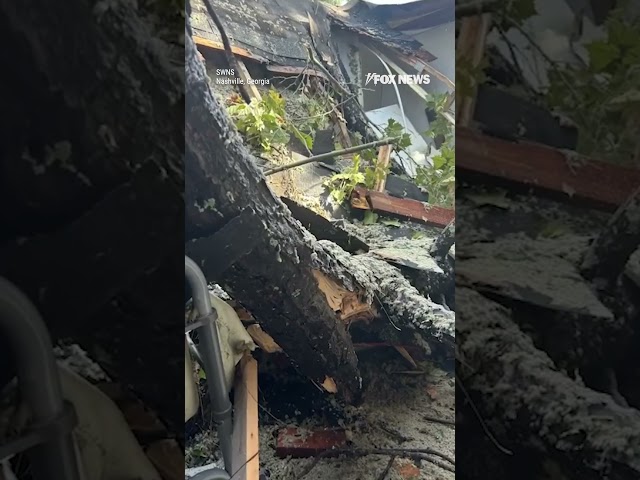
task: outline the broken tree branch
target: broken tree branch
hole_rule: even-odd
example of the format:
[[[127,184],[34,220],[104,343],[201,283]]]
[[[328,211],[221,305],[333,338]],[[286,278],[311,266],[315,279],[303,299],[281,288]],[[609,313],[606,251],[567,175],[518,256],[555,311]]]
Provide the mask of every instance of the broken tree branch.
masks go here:
[[[582,263],[581,272],[584,277],[597,283],[600,288],[614,287],[616,281],[623,272],[629,259],[640,243],[640,188],[638,188],[616,212],[609,221],[607,226],[594,241],[587,252]]]
[[[248,208],[253,209],[260,219],[256,227],[259,231],[256,246],[225,271],[216,275],[209,275],[219,261],[220,252],[202,249],[194,260],[199,263],[210,281],[216,281],[239,302],[245,306],[305,375],[320,385],[329,377],[336,383],[338,394],[347,401],[357,400],[361,389],[361,379],[357,366],[357,359],[345,325],[338,317],[327,301],[313,273],[314,265],[324,253],[315,245],[315,240],[291,215],[286,206],[275,197],[222,106],[211,93],[204,67],[197,59],[195,46],[191,38],[186,38],[186,139],[185,172],[188,187],[185,193],[186,221],[185,237],[188,243],[196,239],[209,237]],[[229,243],[238,242],[243,238],[228,238]],[[338,277],[340,272],[329,272]]]
[[[271,169],[265,171],[263,175],[267,176],[311,163],[317,162],[335,157],[357,152],[368,149],[391,144],[395,142],[400,138],[395,137],[393,138],[388,138],[356,146],[341,150],[337,150],[310,157]]]
[[[243,99],[248,105],[251,101],[251,93],[247,86],[242,81],[240,74],[241,68],[235,56],[230,42],[223,25],[212,5],[210,0],[204,0],[204,3],[208,12],[219,32],[224,46],[225,55],[230,66],[233,68],[235,77],[239,80],[237,84]]]

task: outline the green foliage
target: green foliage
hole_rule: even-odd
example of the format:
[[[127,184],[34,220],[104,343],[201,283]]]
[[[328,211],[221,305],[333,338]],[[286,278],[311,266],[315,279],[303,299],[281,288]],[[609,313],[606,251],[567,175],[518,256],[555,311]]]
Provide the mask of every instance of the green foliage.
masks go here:
[[[418,166],[415,180],[417,185],[425,189],[429,194],[429,202],[435,204],[451,207],[454,203],[455,191],[455,128],[443,115],[447,105],[447,94],[431,94],[431,99],[427,102],[427,106],[435,111],[437,115],[426,134],[434,139],[440,135],[445,139],[438,154],[432,158],[432,166]]]
[[[377,223],[379,216],[378,214],[372,211],[368,210],[364,212],[363,224],[366,225],[371,225]]]
[[[429,129],[426,133],[426,135],[433,139],[439,136],[443,136],[446,142],[451,140],[454,133],[453,125],[445,118],[443,114],[446,108],[448,99],[448,94],[435,93],[430,95],[430,98],[426,106],[436,112],[436,119],[429,124]]]
[[[569,117],[577,126],[579,133],[578,151],[583,154],[617,162],[627,162],[633,158],[638,145],[640,110],[640,19],[626,14],[624,8],[619,8],[611,13],[605,24],[606,38],[587,45],[590,58],[587,66],[558,66],[550,72],[550,83],[546,98],[548,105]]]
[[[275,144],[286,144],[289,140],[285,118],[284,105],[284,100],[274,89],[260,101],[253,99],[249,105],[240,101],[229,106],[228,111],[238,130],[246,139],[251,146],[261,149],[266,152],[270,151]]]
[[[429,203],[450,207],[454,204],[455,190],[455,147],[443,144],[439,154],[433,157],[433,165],[426,167],[417,167],[416,184],[424,188],[429,192]]]
[[[285,102],[283,98],[275,89],[271,89],[260,101],[253,99],[248,105],[237,97],[227,109],[238,130],[252,147],[260,149],[265,152],[270,152],[274,146],[288,144],[291,133],[306,145],[309,150],[313,145],[313,138],[311,134],[302,131],[286,119]]]
[[[325,185],[330,188],[330,194],[338,204],[342,203],[349,197],[356,186],[365,182],[365,174],[360,171],[361,157],[356,153],[353,158],[353,164],[347,169],[341,173],[334,175],[325,182]]]
[[[353,160],[353,164],[346,170],[329,178],[324,184],[330,189],[331,195],[338,204],[343,203],[351,194],[355,186],[362,184],[371,190],[378,181],[386,177],[389,171],[389,166],[381,166],[377,160],[377,152],[375,148],[371,148],[354,155]],[[403,126],[393,119],[389,119],[387,125],[384,130],[384,136],[390,138],[399,138],[392,144],[394,151],[408,148],[411,144],[410,135],[404,131]]]

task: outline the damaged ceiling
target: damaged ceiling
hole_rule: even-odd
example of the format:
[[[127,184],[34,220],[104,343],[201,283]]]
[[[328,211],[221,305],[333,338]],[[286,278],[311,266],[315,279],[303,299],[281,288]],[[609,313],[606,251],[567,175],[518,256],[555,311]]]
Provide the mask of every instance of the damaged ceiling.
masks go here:
[[[318,25],[325,25],[330,23],[332,27],[348,30],[368,38],[368,40],[400,51],[405,54],[415,55],[425,61],[436,60],[435,56],[423,49],[419,41],[391,28],[380,19],[378,14],[362,3],[357,4],[346,10],[331,6],[312,0],[262,0],[258,1],[240,0],[229,2],[222,0],[210,0],[224,25],[232,46],[242,49],[245,55],[273,64],[297,67],[307,66],[308,57],[307,48],[318,40],[311,37],[309,29],[309,17],[313,18]],[[210,20],[203,0],[193,0],[191,18],[194,35],[217,44],[222,45],[220,34]],[[415,2],[421,4],[430,2]]]

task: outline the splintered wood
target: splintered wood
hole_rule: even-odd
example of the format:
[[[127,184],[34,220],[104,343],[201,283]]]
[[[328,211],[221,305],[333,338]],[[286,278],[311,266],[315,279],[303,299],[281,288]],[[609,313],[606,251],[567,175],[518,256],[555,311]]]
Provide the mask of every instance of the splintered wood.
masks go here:
[[[239,365],[239,371],[234,388],[234,422],[232,443],[233,447],[232,464],[233,478],[237,480],[259,480],[260,469],[259,464],[259,436],[258,413],[258,394],[257,361],[249,356],[244,356]]]
[[[262,329],[260,325],[254,324],[247,327],[247,331],[254,341],[258,347],[267,353],[278,353],[283,351],[281,347],[275,342],[273,338]]]
[[[324,274],[314,269],[313,274],[318,282],[320,290],[323,292],[330,306],[339,316],[342,321],[349,324],[355,321],[370,321],[377,315],[374,307],[362,301],[359,295],[344,288]]]

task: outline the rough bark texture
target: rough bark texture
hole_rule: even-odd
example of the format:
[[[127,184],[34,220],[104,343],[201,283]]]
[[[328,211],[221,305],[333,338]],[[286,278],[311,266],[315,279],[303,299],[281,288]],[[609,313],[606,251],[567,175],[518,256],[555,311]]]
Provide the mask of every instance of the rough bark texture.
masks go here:
[[[637,454],[640,443],[640,412],[618,406],[609,396],[592,391],[574,382],[557,369],[549,357],[535,348],[532,341],[511,321],[509,311],[472,290],[463,288],[456,293],[461,305],[457,325],[460,368],[456,372],[471,395],[485,421],[504,446],[517,445],[550,455],[570,478],[628,480],[637,478],[640,474],[640,458]]]
[[[184,348],[180,338],[182,312],[171,293],[182,288],[181,260],[170,254],[179,251],[182,216],[183,98],[183,52],[169,43],[168,17],[129,2],[108,3],[73,0],[56,5],[36,1],[4,2],[0,8],[0,39],[12,48],[2,50],[3,65],[13,65],[0,80],[2,101],[0,212],[1,231],[0,274],[15,282],[36,304],[55,337],[67,335],[98,357],[119,381],[134,388],[150,406],[182,432],[184,395],[163,380],[182,377]],[[0,384],[12,374],[7,345],[0,345]],[[167,8],[164,14],[172,17],[184,32],[180,12]],[[159,24],[165,29],[165,40],[158,37]],[[157,298],[161,291],[163,306],[150,301]],[[140,343],[143,331],[148,341]],[[172,41],[179,42],[175,29]]]
[[[319,288],[312,271],[323,251],[316,249],[315,240],[296,221],[282,202],[272,193],[226,113],[210,92],[204,67],[198,57],[191,38],[187,38],[186,49],[187,71],[186,124],[186,199],[187,241],[211,235],[246,208],[252,208],[264,230],[263,238],[250,254],[240,259],[220,278],[209,278],[218,282],[236,299],[246,306],[304,373],[321,385],[328,376],[336,382],[339,395],[347,400],[356,400],[361,386],[361,378],[357,368],[357,359],[344,324],[340,322]],[[216,261],[216,251],[208,257],[195,259],[207,275],[208,267]]]
[[[594,281],[601,287],[610,287],[615,285],[616,281],[623,272],[629,259],[640,243],[640,187],[630,197],[614,214],[607,226],[596,239],[585,256],[582,266],[582,272],[585,277]]]
[[[338,266],[328,265],[324,268],[335,271],[342,271],[340,279],[342,283],[353,288],[363,289],[369,297],[369,301],[381,303],[382,317],[386,316],[399,328],[401,333],[426,346],[428,350],[442,346],[453,352],[455,341],[455,313],[423,296],[402,274],[398,269],[381,260],[369,255],[351,256],[331,242],[319,241],[333,262],[337,262]]]

